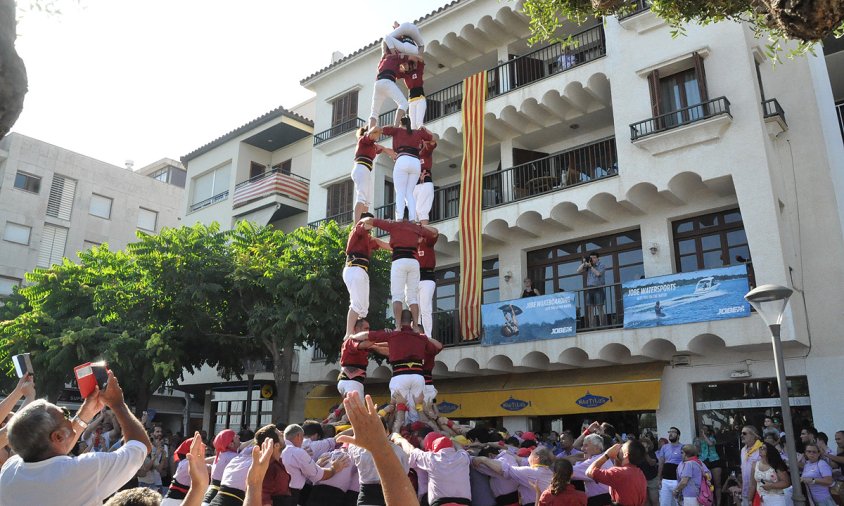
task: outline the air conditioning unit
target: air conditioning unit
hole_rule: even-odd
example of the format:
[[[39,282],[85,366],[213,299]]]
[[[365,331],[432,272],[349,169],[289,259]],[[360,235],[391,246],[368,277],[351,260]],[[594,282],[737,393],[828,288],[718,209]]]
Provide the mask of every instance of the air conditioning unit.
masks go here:
[[[670,363],[672,367],[690,366],[691,364],[690,356],[686,355],[676,355],[672,357]]]

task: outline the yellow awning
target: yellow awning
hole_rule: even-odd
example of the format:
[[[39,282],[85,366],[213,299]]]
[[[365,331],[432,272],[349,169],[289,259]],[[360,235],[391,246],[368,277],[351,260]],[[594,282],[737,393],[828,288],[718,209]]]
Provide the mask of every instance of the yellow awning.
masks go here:
[[[618,411],[642,411],[659,409],[659,404],[663,363],[649,363],[636,365],[492,376],[482,376],[460,379],[435,381],[438,391],[437,401],[441,412],[449,417],[460,418],[476,418],[506,416],[536,416]],[[341,402],[334,385],[316,386],[306,398],[305,413],[307,418],[323,418],[332,406]],[[386,384],[367,384],[366,390],[378,404],[387,402],[389,395]]]

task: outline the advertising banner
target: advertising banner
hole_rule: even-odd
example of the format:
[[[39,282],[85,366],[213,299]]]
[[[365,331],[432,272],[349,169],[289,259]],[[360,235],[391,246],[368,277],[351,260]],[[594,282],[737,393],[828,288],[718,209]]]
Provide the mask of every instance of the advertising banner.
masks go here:
[[[548,295],[509,300],[482,305],[482,317],[484,333],[481,345],[486,346],[564,337],[574,337],[576,328],[576,311],[575,294],[563,292]]]
[[[626,282],[622,284],[624,312],[624,328],[641,328],[717,320],[749,316],[750,306],[743,297],[749,290],[746,264],[728,267],[681,273]]]

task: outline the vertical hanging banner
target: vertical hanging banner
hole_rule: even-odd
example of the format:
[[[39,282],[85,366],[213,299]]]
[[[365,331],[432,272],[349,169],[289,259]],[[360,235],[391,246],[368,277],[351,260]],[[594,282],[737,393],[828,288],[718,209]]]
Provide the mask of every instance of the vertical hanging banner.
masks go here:
[[[482,260],[481,236],[483,156],[484,142],[484,116],[487,87],[486,70],[464,79],[463,84],[462,115],[463,125],[463,145],[464,149],[461,173],[461,181],[459,218],[460,266],[461,279],[460,288],[460,315],[461,333],[464,340],[477,340],[481,332]]]

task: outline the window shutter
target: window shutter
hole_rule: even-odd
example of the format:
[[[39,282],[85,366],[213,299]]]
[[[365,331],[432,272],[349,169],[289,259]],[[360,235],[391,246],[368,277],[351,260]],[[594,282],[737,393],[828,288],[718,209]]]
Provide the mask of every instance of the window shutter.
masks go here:
[[[75,193],[76,181],[59,175],[54,175],[51,186],[47,209],[47,215],[53,217],[65,220],[70,220]]]
[[[705,102],[709,100],[707,91],[706,80],[703,58],[696,51],[693,55],[695,72],[701,98],[701,102]]]
[[[62,261],[66,244],[68,228],[59,227],[49,224],[45,224],[39,246],[37,262],[37,266],[47,268]]]
[[[657,118],[660,114],[659,78],[660,79],[658,70],[653,70],[648,76],[648,82],[651,99],[652,113],[652,117]]]

